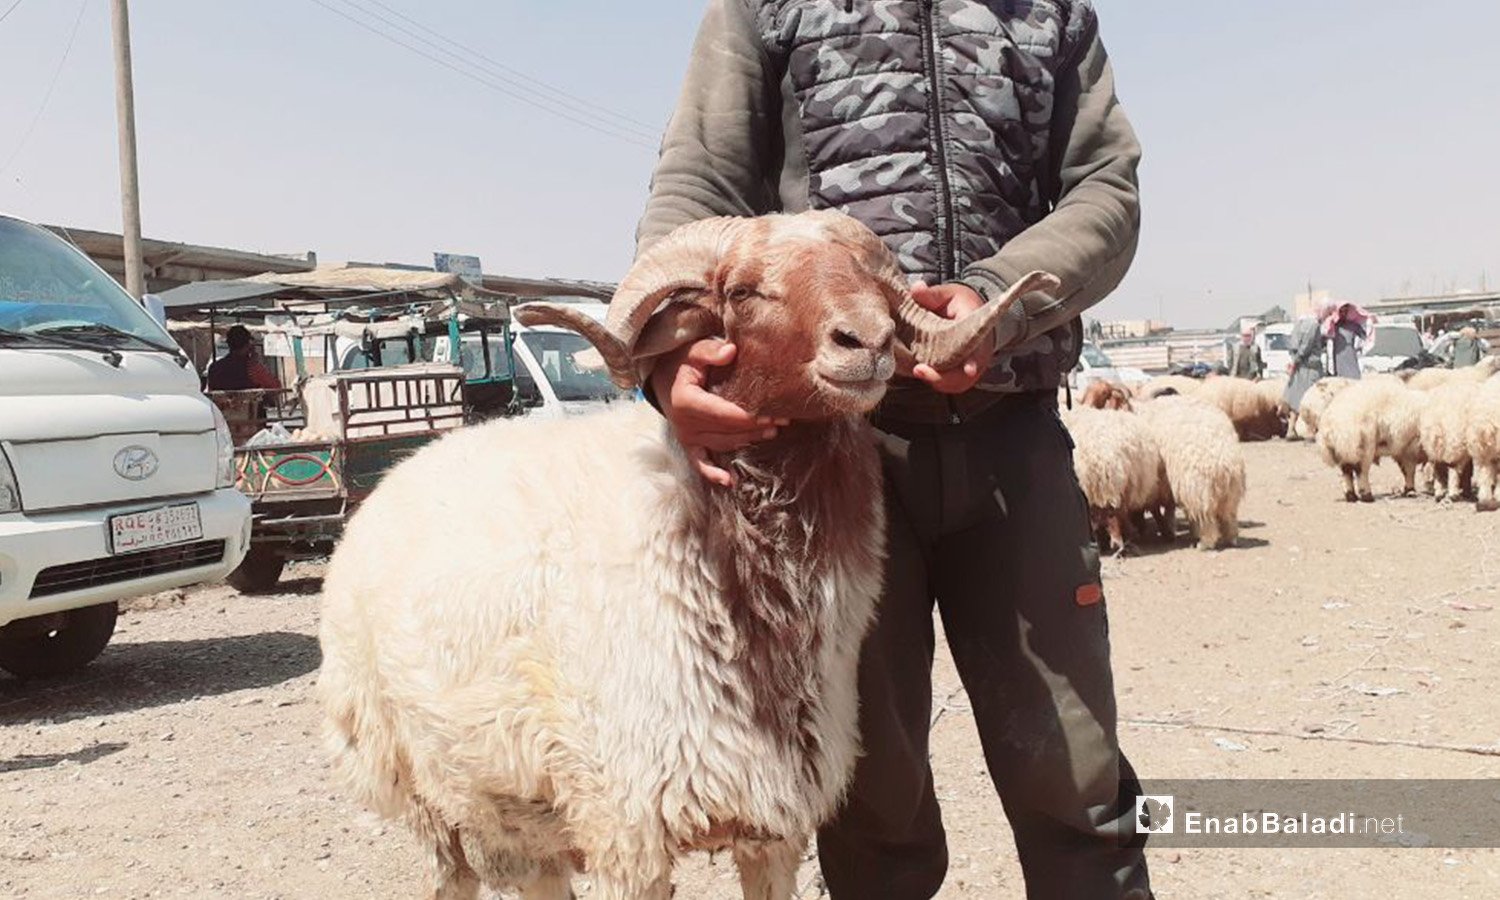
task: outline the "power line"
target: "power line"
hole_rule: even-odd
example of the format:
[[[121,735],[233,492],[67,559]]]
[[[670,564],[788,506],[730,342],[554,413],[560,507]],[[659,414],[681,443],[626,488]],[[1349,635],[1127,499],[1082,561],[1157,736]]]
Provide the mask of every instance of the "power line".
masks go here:
[[[4,175],[19,156],[29,141],[46,111],[63,70],[72,50],[88,5],[88,0],[82,1],[63,53],[45,93],[41,104],[17,147],[3,165],[0,165],[0,176]]]
[[[495,59],[467,44],[446,36],[379,0],[367,0],[372,4],[388,12],[441,42],[458,49],[485,63],[494,70],[499,70],[519,80],[556,96],[562,100],[600,113],[642,132],[646,137],[655,138],[658,134],[658,128],[572,93]]]
[[[522,78],[543,85],[546,89],[570,99],[563,99],[550,96],[496,68],[515,71],[430,29],[394,10],[392,15],[411,22],[419,29],[435,36],[435,40],[353,0],[340,0],[344,5],[372,18],[429,48],[443,57],[501,82],[512,91],[520,92],[531,105],[549,108],[557,107],[572,115],[595,121],[597,114],[579,106],[592,107],[610,117],[623,120],[619,122],[596,122],[600,126],[651,142],[658,138],[656,128],[624,118],[602,106],[583,100],[523,74]],[[483,65],[450,50],[449,46],[455,46],[489,64]],[[378,0],[373,0],[377,5],[390,9]]]
[[[0,14],[0,23],[2,23],[19,7],[24,0],[17,0],[2,14]]]
[[[448,59],[405,41],[356,16],[350,14],[322,0],[311,0],[311,2],[367,31],[471,80],[556,117],[564,119],[602,134],[644,149],[655,151],[657,147],[640,136],[606,122],[585,118],[570,111],[556,108],[511,87],[456,65]]]

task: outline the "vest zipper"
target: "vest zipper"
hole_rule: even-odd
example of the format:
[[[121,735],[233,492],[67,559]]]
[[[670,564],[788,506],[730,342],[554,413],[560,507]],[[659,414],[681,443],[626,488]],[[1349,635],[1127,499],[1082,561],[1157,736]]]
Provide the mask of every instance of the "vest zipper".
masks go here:
[[[942,110],[942,87],[940,70],[941,48],[936,10],[936,0],[920,0],[923,12],[921,24],[925,46],[924,61],[928,83],[928,111],[933,134],[939,185],[940,213],[943,217],[942,238],[939,248],[939,283],[951,282],[955,276],[956,234],[955,214],[946,147],[946,132]]]

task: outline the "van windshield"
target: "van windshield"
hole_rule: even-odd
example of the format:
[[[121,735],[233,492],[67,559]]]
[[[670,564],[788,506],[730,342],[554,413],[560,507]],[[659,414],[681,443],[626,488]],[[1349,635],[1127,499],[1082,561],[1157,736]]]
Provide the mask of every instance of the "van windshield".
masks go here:
[[[601,359],[588,341],[576,333],[557,331],[527,331],[518,336],[537,361],[560,401],[579,401],[616,399],[625,395],[611,381]]]
[[[1275,332],[1267,331],[1265,334],[1266,349],[1273,351],[1285,351],[1289,349],[1290,345],[1290,334],[1283,332]]]
[[[117,283],[75,249],[44,229],[0,216],[0,330],[38,336],[100,326],[157,344],[170,343],[168,336],[146,312]]]

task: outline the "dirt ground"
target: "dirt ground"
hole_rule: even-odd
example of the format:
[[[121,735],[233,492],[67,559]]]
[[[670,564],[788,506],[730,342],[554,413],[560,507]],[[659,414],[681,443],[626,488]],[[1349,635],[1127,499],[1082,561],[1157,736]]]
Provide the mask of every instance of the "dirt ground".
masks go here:
[[[1110,562],[1107,580],[1124,746],[1145,777],[1500,777],[1500,758],[1449,750],[1350,743],[1328,737],[1500,746],[1500,556],[1500,517],[1409,498],[1346,506],[1333,472],[1323,469],[1310,445],[1277,443],[1247,446],[1251,480],[1242,548],[1214,555],[1182,548]],[[95,665],[63,682],[24,684],[0,676],[0,897],[150,896],[332,898],[417,896],[421,885],[418,857],[404,834],[346,803],[329,783],[316,738],[318,712],[308,698],[316,666],[317,568],[297,568],[280,596],[244,599],[223,586],[158,597],[123,615],[115,642]],[[1500,898],[1500,851],[1424,849],[1317,851],[1153,849],[1149,856],[1159,898]],[[999,898],[1024,896],[1007,825],[985,775],[967,703],[945,655],[936,674],[935,770],[951,841],[952,865],[942,898]],[[738,897],[731,864],[695,858],[681,870],[678,897]],[[804,897],[819,895],[815,865],[803,869]],[[1377,489],[1393,487],[1400,476],[1391,467],[1377,475]]]

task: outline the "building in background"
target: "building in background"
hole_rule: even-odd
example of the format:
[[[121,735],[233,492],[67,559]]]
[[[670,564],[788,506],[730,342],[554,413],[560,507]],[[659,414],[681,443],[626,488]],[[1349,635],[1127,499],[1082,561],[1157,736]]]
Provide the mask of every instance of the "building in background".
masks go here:
[[[317,256],[310,251],[301,257],[258,253],[150,239],[142,242],[147,293],[158,293],[190,283],[215,280],[231,280],[266,273],[286,274],[310,271],[317,267]],[[124,262],[123,239],[119,234],[53,225],[44,226],[77,247],[119,282],[124,283]]]

